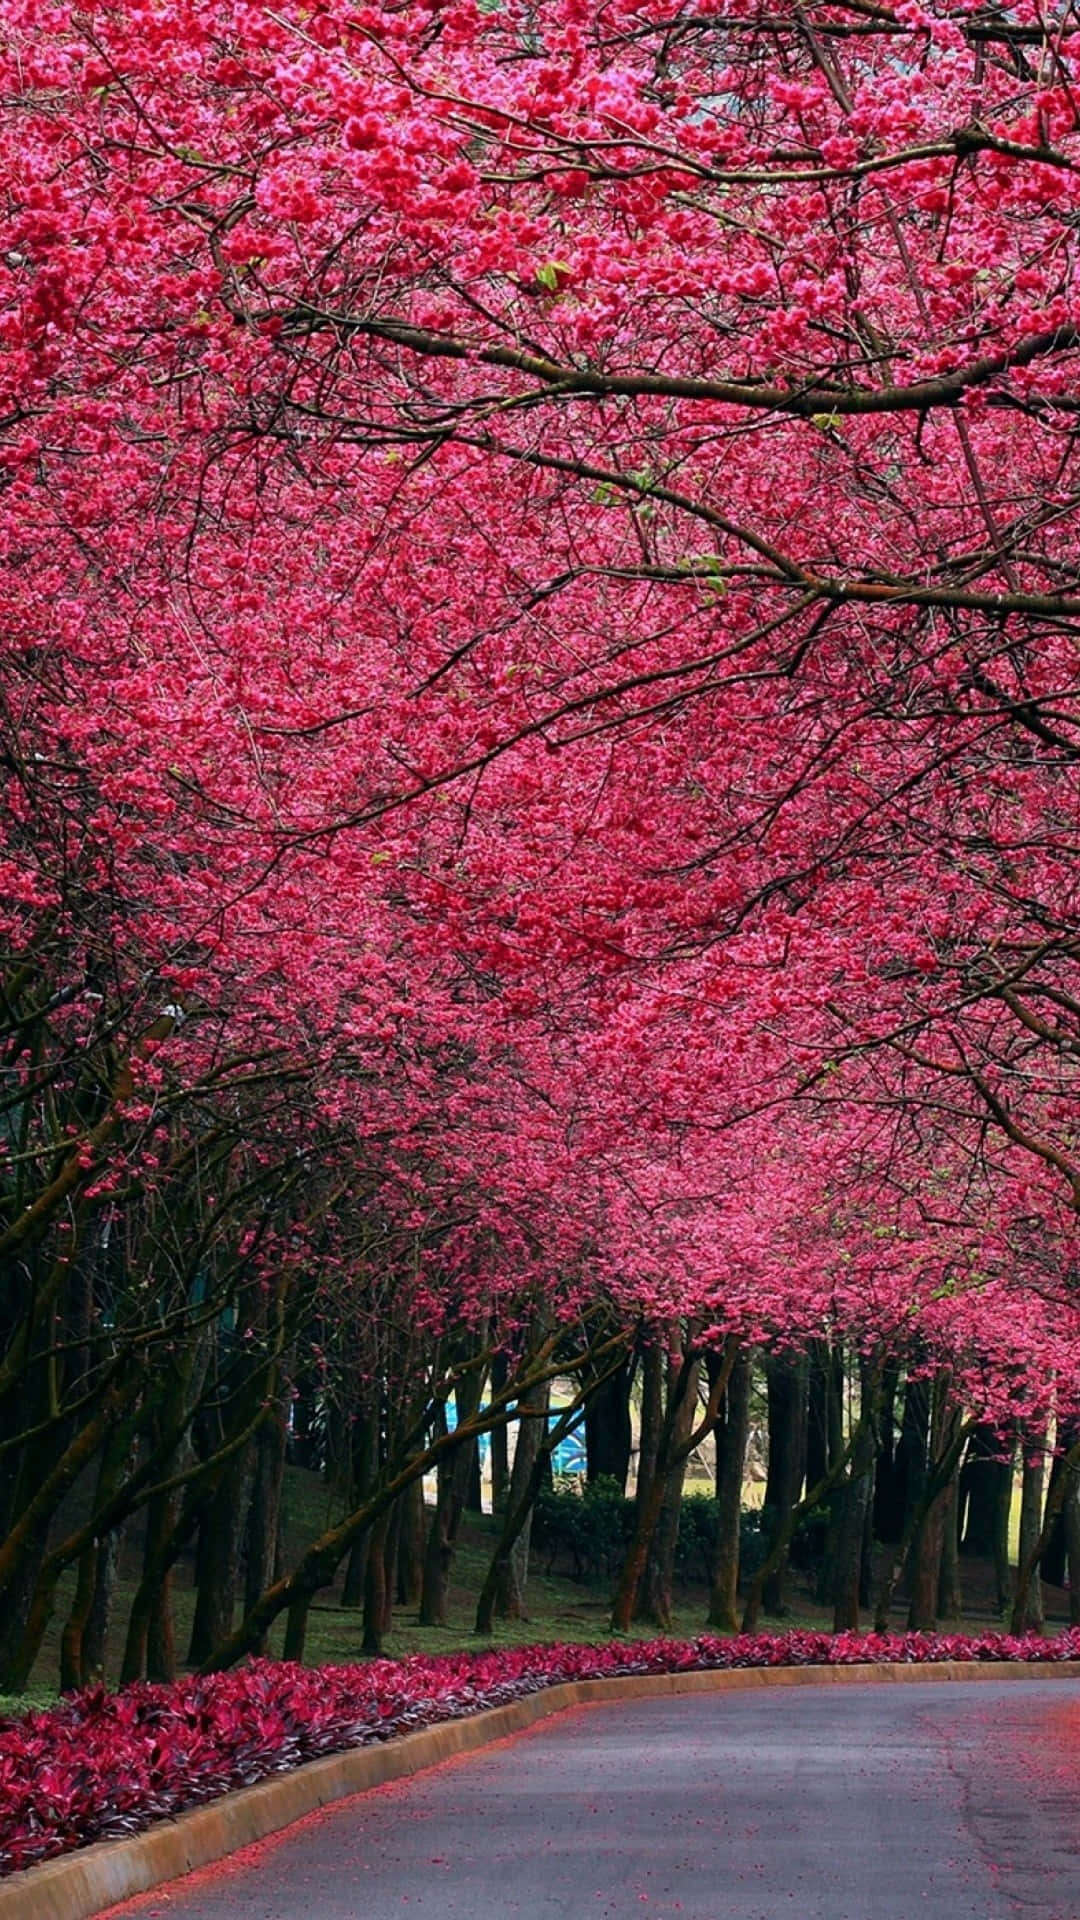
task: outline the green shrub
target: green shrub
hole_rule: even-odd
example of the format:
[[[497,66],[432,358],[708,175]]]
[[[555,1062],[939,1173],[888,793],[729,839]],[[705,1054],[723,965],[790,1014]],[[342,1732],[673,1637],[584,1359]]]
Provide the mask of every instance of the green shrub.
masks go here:
[[[634,1530],[635,1506],[613,1478],[601,1477],[587,1486],[577,1476],[557,1479],[538,1496],[533,1518],[532,1544],[548,1575],[557,1569],[591,1586],[609,1586],[618,1575]],[[715,1499],[703,1492],[685,1495],[681,1507],[675,1559],[676,1580],[682,1584],[710,1582],[720,1517]],[[771,1512],[751,1508],[740,1515],[740,1585],[745,1586],[759,1570],[771,1548]],[[795,1529],[790,1550],[791,1565],[809,1574],[816,1570],[826,1549],[828,1511],[820,1508],[804,1517]]]
[[[616,1479],[602,1476],[582,1489],[580,1479],[556,1479],[552,1487],[541,1491],[534,1510],[532,1540],[537,1553],[545,1556],[549,1574],[558,1564],[587,1584],[608,1584],[617,1575],[634,1529],[634,1503],[624,1495]]]

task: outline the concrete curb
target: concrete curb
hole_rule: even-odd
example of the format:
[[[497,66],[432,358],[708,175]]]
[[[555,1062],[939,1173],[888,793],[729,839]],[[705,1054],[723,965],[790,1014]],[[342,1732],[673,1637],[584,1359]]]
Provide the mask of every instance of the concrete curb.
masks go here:
[[[385,1742],[332,1755],[221,1798],[125,1840],[97,1843],[0,1881],[0,1920],[87,1920],[116,1903],[209,1864],[281,1830],[322,1806],[430,1767],[524,1729],[542,1719],[578,1705],[637,1698],[811,1684],[889,1683],[967,1680],[1080,1679],[1080,1663],[943,1662],[923,1665],[802,1666],[619,1676],[554,1685],[510,1704]]]

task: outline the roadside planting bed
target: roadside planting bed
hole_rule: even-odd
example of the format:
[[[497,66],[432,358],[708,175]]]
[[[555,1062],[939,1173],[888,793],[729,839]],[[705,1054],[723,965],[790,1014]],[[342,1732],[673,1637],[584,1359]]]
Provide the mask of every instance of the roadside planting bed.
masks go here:
[[[865,1635],[798,1632],[579,1646],[555,1645],[311,1668],[264,1659],[230,1672],[184,1678],[171,1685],[135,1684],[114,1695],[99,1688],[72,1695],[53,1708],[0,1720],[0,1873],[8,1874],[95,1841],[128,1836],[160,1820],[331,1753],[388,1739],[492,1708],[560,1683],[634,1674],[813,1665],[913,1664],[961,1661],[1038,1663],[1080,1662],[1080,1629],[1056,1637],[946,1634]]]

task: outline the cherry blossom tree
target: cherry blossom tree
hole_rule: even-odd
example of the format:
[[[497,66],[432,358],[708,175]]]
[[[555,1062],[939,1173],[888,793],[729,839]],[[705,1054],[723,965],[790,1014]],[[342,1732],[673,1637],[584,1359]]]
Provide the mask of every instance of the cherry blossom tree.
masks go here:
[[[372,1371],[374,1302],[431,1338],[395,1386],[400,1447],[340,1529],[253,1602],[223,1657],[245,1650],[287,1606],[297,1651],[311,1595],[426,1461],[458,1444],[429,1424],[460,1367],[506,1351],[526,1369],[484,1417],[501,1419],[518,1392],[645,1322],[695,1379],[731,1343],[843,1338],[873,1367],[886,1351],[944,1369],[966,1420],[1037,1421],[1075,1395],[1077,920],[1075,889],[1077,533],[1075,251],[1080,24],[1070,4],[826,4],[372,4],[350,12],[203,0],[91,11],[3,0],[0,537],[10,591],[3,650],[3,833],[5,1390],[42,1404],[10,1432],[12,1527],[50,1518],[26,1496],[35,1444],[81,1471],[117,1394],[137,1421],[149,1401],[103,1320],[109,1245],[130,1250],[130,1337],[157,1352],[146,1311],[168,1262],[191,1374],[160,1434],[163,1543],[191,1513],[180,1447],[199,1403],[198,1327],[284,1268],[292,1310],[353,1325]],[[285,1351],[250,1310],[267,1358],[234,1439],[281,1401]],[[211,1291],[194,1300],[175,1252],[181,1220],[214,1248]],[[18,1574],[43,1607],[44,1537]],[[529,1357],[538,1298],[551,1347]]]

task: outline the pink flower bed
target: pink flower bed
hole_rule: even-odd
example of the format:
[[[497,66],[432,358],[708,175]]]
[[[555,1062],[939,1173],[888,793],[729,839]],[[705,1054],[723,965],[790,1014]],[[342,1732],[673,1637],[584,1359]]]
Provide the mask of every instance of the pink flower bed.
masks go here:
[[[0,1720],[0,1873],[12,1872],[93,1841],[129,1835],[159,1820],[329,1753],[389,1738],[505,1703],[560,1682],[628,1674],[820,1664],[923,1663],[963,1660],[1051,1663],[1080,1660],[1080,1630],[1052,1639],[1030,1636],[762,1634],[585,1646],[557,1645],[312,1669],[260,1660],[240,1670],[166,1685],[137,1684],[113,1696],[98,1688],[71,1696],[51,1710]]]

